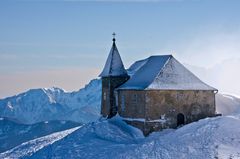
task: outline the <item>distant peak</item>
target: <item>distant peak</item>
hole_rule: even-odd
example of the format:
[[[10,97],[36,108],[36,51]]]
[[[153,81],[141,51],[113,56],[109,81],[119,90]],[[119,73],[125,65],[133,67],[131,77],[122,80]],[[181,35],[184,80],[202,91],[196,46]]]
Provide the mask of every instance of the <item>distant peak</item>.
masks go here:
[[[67,92],[65,90],[57,87],[51,87],[49,88],[42,88],[46,91],[59,92]]]

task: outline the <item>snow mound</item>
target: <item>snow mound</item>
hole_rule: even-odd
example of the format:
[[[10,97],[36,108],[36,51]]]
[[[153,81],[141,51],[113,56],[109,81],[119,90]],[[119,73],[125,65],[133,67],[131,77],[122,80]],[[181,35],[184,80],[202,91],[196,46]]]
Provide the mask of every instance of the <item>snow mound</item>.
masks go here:
[[[11,150],[0,155],[0,157],[8,157],[15,156],[27,158],[82,158],[86,159],[91,158],[139,158],[139,159],[143,158],[154,159],[158,158],[163,159],[171,159],[176,158],[181,159],[226,158],[230,158],[235,159],[240,158],[240,119],[235,116],[225,116],[223,117],[208,118],[187,125],[175,130],[165,130],[161,132],[156,132],[145,138],[140,131],[126,124],[117,118],[107,121],[105,120],[85,125],[67,136],[56,142],[52,143],[50,137],[46,137],[51,144],[48,145],[44,144],[44,146],[41,150],[37,151],[31,155],[28,153],[21,152],[16,150],[23,148],[19,147]],[[41,147],[42,143],[36,139],[34,146],[32,142],[25,143],[22,145],[24,150],[31,150],[37,147]]]
[[[0,117],[5,117],[13,119],[26,124],[31,124],[43,121],[50,120],[69,120],[78,122],[82,123],[86,123],[90,121],[94,121],[99,118],[100,113],[101,95],[101,80],[92,80],[88,85],[78,91],[74,92],[66,92],[61,89],[57,88],[43,89],[32,89],[24,93],[15,96],[0,100]]]

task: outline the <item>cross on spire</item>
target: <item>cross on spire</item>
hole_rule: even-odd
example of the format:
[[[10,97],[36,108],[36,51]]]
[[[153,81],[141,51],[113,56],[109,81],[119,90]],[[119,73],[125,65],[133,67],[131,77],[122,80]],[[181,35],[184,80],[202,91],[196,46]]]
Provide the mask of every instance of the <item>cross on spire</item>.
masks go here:
[[[113,42],[117,41],[116,40],[115,38],[116,34],[114,31],[112,34],[113,38]]]

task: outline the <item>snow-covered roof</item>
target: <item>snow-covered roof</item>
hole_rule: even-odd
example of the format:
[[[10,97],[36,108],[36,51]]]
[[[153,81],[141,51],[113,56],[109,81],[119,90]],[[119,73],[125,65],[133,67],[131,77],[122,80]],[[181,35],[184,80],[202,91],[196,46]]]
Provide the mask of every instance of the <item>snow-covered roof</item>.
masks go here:
[[[126,89],[124,88],[131,89],[144,89],[148,87],[161,69],[169,58],[170,58],[170,55],[167,55],[163,56],[152,56],[146,59],[135,62],[129,69],[130,74],[131,76],[129,80],[121,86],[118,88],[122,89]]]
[[[128,70],[129,74],[131,76],[129,80],[117,89],[126,89],[149,90],[216,90],[216,89],[208,85],[203,82],[191,72],[186,68],[171,55],[163,55],[161,56],[150,56],[149,58],[135,62]]]
[[[113,44],[107,59],[106,63],[102,72],[99,76],[101,77],[114,76],[125,76],[127,75],[127,71],[125,69],[119,53],[115,43],[115,38],[113,41]]]

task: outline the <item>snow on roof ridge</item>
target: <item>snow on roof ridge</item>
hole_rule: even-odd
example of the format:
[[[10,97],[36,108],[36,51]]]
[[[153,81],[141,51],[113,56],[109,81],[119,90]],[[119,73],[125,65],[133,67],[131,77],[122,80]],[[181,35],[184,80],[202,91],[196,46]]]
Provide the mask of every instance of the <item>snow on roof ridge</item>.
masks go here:
[[[171,54],[168,54],[164,55],[152,55],[147,58],[161,57],[167,57],[165,56],[173,57],[173,55]]]
[[[172,57],[173,59],[173,56],[171,54],[170,56],[165,63],[158,73],[156,77],[155,77],[151,83],[155,80],[164,69],[165,68],[167,63],[169,62]]]

